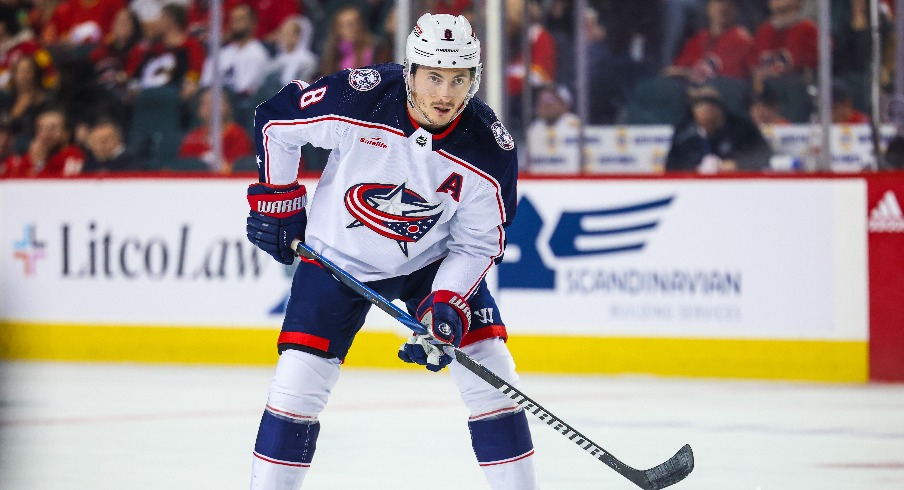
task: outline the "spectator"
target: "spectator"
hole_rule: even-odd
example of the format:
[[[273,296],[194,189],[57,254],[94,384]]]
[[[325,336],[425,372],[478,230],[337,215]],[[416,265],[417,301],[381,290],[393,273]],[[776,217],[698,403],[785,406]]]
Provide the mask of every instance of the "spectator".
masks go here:
[[[276,55],[269,63],[265,76],[267,80],[274,78],[278,80],[280,88],[294,80],[302,80],[313,83],[313,76],[318,72],[317,57],[310,49],[311,35],[313,27],[306,18],[299,16],[290,16],[284,20],[279,29],[276,42]]]
[[[696,32],[703,28],[706,22],[704,12],[708,9],[707,0],[661,0],[662,24],[661,61],[663,65],[673,64],[676,54],[685,42],[687,32]],[[712,26],[712,19],[710,15],[710,26]]]
[[[576,32],[574,15],[575,2],[568,0],[552,0],[545,12],[544,26],[555,41],[557,55],[556,60],[556,72],[560,80],[573,80],[575,76],[576,59],[574,46]],[[588,11],[597,12],[591,7],[587,7]],[[605,38],[605,31],[601,29],[603,38]],[[592,61],[588,61],[588,66],[592,66]]]
[[[832,120],[834,124],[868,124],[870,121],[868,115],[860,111],[855,108],[854,101],[849,89],[843,82],[836,80],[832,86]]]
[[[753,38],[745,28],[738,24],[738,10],[736,0],[709,0],[706,7],[708,26],[698,32],[686,42],[677,58],[663,73],[668,76],[683,76],[698,86],[715,77],[727,77],[739,79],[748,79],[750,75],[748,61],[754,47]]]
[[[52,46],[58,43],[60,36],[63,31],[63,17],[68,16],[68,10],[72,8],[68,1],[54,0],[34,0],[27,16],[27,24],[36,37],[39,43],[44,46]]]
[[[0,177],[6,175],[6,160],[14,154],[13,147],[14,138],[8,122],[4,119],[0,119]]]
[[[82,171],[83,174],[102,174],[120,172],[138,171],[142,169],[137,159],[127,150],[124,141],[121,127],[114,121],[110,119],[103,119],[92,127],[87,137],[86,145],[88,150],[84,167]]]
[[[374,62],[378,64],[394,62],[398,62],[395,51],[396,44],[395,40],[396,30],[396,8],[393,6],[386,15],[382,32],[376,44],[375,49]]]
[[[883,169],[888,170],[904,170],[904,136],[899,134],[893,137],[889,142],[886,150]]]
[[[772,152],[771,148],[758,128],[745,118],[730,113],[716,90],[710,87],[702,87],[691,92],[690,96],[691,118],[676,126],[666,162],[666,171],[694,171],[707,174],[736,171],[753,171],[767,168]]]
[[[0,86],[4,86],[8,83],[10,76],[9,70],[20,57],[27,56],[34,58],[43,73],[42,85],[47,88],[55,87],[57,82],[57,73],[50,53],[41,46],[34,38],[32,31],[21,26],[18,16],[18,12],[15,8],[0,2]]]
[[[201,82],[202,87],[209,87],[215,75],[222,80],[224,86],[242,99],[246,99],[254,94],[262,80],[261,76],[264,72],[270,58],[269,53],[262,43],[254,37],[256,20],[256,12],[247,4],[238,4],[229,13],[229,30],[226,37],[231,40],[220,50],[219,73],[213,73],[213,60],[208,56],[204,66]]]
[[[627,77],[637,78],[658,73],[662,67],[662,21],[665,17],[662,12],[662,0],[596,0],[595,7],[606,33],[607,43],[611,48],[614,58],[618,60],[620,65],[618,69]]]
[[[57,108],[46,108],[37,115],[35,123],[35,135],[29,145],[27,152],[22,155],[15,155],[8,158],[5,163],[5,177],[68,177],[77,175],[81,172],[85,158],[81,149],[71,143],[71,131],[68,126],[64,111]]]
[[[506,69],[506,90],[509,96],[520,97],[523,93],[525,82],[525,73],[521,40],[523,24],[523,9],[528,7],[531,23],[527,28],[527,34],[531,48],[531,64],[527,78],[527,84],[532,87],[540,87],[556,82],[556,44],[551,35],[539,21],[539,4],[535,1],[528,1],[526,7],[521,1],[511,0],[507,2],[505,31],[509,60]]]
[[[579,117],[570,111],[572,100],[569,90],[562,86],[547,86],[539,90],[536,105],[537,117],[528,128],[527,136],[529,157],[529,171],[533,173],[556,174],[579,174],[581,170],[580,153],[576,138],[580,123]]]
[[[254,35],[256,38],[268,42],[276,42],[279,30],[284,21],[291,16],[300,16],[302,12],[299,7],[302,2],[297,1],[277,0],[248,0],[248,4],[256,14],[256,19]]]
[[[148,39],[137,44],[129,54],[126,71],[136,88],[142,89],[172,85],[180,88],[183,101],[193,97],[197,92],[204,56],[203,47],[194,39],[188,36],[186,29],[187,23],[186,8],[176,4],[167,4],[162,9],[159,19],[155,24]]]
[[[506,4],[505,38],[507,58],[505,87],[508,100],[508,108],[509,120],[505,123],[517,140],[523,139],[531,115],[522,113],[522,97],[533,97],[533,90],[556,82],[556,45],[552,35],[539,23],[540,12],[538,3],[532,0],[525,3],[519,0],[508,0]],[[522,45],[522,29],[526,29],[526,34],[530,47],[530,67],[525,67]],[[524,8],[529,10],[530,26],[523,26]]]
[[[816,69],[818,61],[818,27],[812,20],[802,16],[802,0],[769,0],[771,17],[759,26],[754,39],[755,46],[748,63],[753,74],[755,91],[759,91],[767,78],[791,74],[802,74],[809,77],[811,71]]]
[[[346,69],[366,66],[373,63],[376,43],[366,27],[361,10],[356,5],[347,5],[335,13],[321,58],[320,75],[331,74]]]
[[[211,121],[213,92],[206,90],[201,93],[199,104],[198,115],[201,125],[188,133],[183,140],[179,153],[179,158],[195,158],[203,160],[212,170],[222,173],[229,173],[234,163],[239,159],[253,154],[253,149],[251,141],[248,135],[242,127],[233,121],[231,107],[228,97],[222,95],[221,103],[222,111],[222,135],[223,161],[219,162],[215,161],[211,145],[210,127]]]
[[[208,2],[212,0],[129,0],[129,7],[137,16],[142,26],[142,30],[147,37],[158,30],[157,26],[163,13],[163,8],[170,4],[179,6],[186,9],[186,31],[188,24],[188,9],[190,4],[197,2]],[[224,11],[226,11],[230,2],[239,0],[224,0]]]
[[[4,115],[14,142],[14,147],[17,153],[24,152],[33,137],[34,124],[36,116],[51,99],[51,93],[41,85],[41,81],[43,77],[41,68],[32,56],[20,56],[11,67],[11,77],[5,91],[0,98],[0,114]]]
[[[101,42],[110,32],[117,12],[126,7],[124,0],[69,0],[67,9],[61,11],[59,40],[68,45],[93,44]]]
[[[781,115],[779,109],[779,100],[777,94],[770,87],[766,87],[764,90],[752,97],[749,106],[749,114],[750,118],[762,131],[765,126],[790,124],[790,121]]]
[[[109,36],[89,54],[89,59],[93,65],[95,78],[100,85],[121,100],[126,99],[128,77],[126,70],[129,54],[134,46],[141,40],[141,27],[137,17],[129,8],[123,8],[116,14]]]

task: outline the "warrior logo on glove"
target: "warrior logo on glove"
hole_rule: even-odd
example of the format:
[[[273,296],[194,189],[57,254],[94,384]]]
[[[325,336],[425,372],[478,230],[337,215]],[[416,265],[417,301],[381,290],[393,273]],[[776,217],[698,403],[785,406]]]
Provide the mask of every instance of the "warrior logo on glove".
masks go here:
[[[246,223],[247,237],[252,243],[272,256],[279,262],[289,265],[293,263],[295,255],[290,243],[296,238],[303,239],[307,221],[305,210],[307,197],[305,187],[296,182],[285,186],[277,186],[261,183],[252,184],[248,189],[248,201],[251,208]]]

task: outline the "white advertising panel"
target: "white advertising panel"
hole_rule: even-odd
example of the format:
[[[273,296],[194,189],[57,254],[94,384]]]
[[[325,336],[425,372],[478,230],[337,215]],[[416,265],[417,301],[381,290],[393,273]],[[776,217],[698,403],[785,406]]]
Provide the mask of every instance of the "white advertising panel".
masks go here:
[[[866,238],[863,210],[865,184],[860,180],[833,180],[597,181],[522,182],[518,216],[507,233],[508,247],[505,260],[497,269],[497,297],[504,320],[523,332],[616,336],[664,336],[750,338],[866,339]]]
[[[802,180],[663,180],[634,181],[524,180],[519,184],[520,202],[516,221],[509,229],[505,261],[488,278],[506,323],[520,332],[565,335],[836,339],[866,339],[866,252],[865,185],[860,179]],[[249,244],[245,238],[246,182],[237,180],[117,180],[9,181],[0,185],[0,320],[89,324],[264,327],[279,326],[292,272]],[[405,331],[383,314],[373,311],[365,328]]]
[[[585,126],[586,173],[661,173],[664,169],[674,129],[666,124],[645,126]],[[807,124],[766,125],[761,131],[775,153],[770,166],[775,170],[790,170],[815,169],[822,141],[820,126]],[[530,156],[528,171],[538,174],[579,174],[578,130],[559,130],[528,133]],[[871,127],[866,124],[851,125],[833,125],[830,134],[832,158],[832,170],[838,172],[858,172],[874,164]],[[895,134],[894,125],[886,125],[881,128],[880,146],[884,149]]]
[[[0,237],[0,318],[46,322],[156,325],[277,326],[281,317],[269,312],[279,309],[288,293],[289,281],[285,268],[251,245],[245,238],[245,219],[248,207],[245,197],[246,182],[235,180],[119,180],[17,181],[0,185]]]

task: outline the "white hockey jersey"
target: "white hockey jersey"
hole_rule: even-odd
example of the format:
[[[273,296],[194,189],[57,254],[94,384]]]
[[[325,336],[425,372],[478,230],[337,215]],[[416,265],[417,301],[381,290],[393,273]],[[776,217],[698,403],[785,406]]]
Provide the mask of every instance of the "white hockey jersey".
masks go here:
[[[446,289],[468,297],[505,248],[504,228],[514,218],[516,202],[517,160],[514,141],[490,108],[476,97],[442,134],[435,135],[418,126],[408,115],[402,67],[394,63],[344,71],[321,79],[309,87],[300,82],[290,83],[272,98],[258,106],[255,113],[255,135],[261,182],[284,185],[296,180],[301,148],[305,143],[332,150],[309,207],[305,242],[361,281],[370,281],[409,274],[444,257],[432,289]]]

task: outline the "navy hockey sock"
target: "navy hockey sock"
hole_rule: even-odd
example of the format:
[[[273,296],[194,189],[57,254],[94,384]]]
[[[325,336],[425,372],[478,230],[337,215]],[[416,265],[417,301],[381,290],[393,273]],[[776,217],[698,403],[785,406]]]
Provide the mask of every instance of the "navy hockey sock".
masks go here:
[[[533,459],[534,451],[525,411],[517,409],[513,412],[507,410],[501,411],[505,414],[469,421],[473,449],[491,489],[496,490],[539,490],[539,485]]]
[[[474,452],[481,466],[497,465],[518,460],[533,455],[533,446],[525,412],[520,410],[497,417],[470,421],[469,425]]]
[[[310,466],[316,447],[316,442],[320,429],[320,424],[315,418],[294,414],[268,405],[262,417],[255,445],[254,455],[258,458],[271,463],[287,466],[305,468]]]

